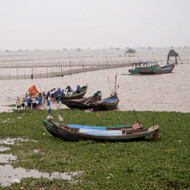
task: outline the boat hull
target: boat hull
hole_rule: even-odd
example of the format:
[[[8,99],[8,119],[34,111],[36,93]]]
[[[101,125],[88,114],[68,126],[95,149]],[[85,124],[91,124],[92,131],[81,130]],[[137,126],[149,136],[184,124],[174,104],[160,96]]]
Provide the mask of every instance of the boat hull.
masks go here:
[[[55,137],[58,137],[62,139],[62,140],[69,141],[89,140],[102,141],[125,141],[135,139],[143,138],[150,135],[153,135],[155,140],[159,139],[158,138],[158,134],[159,128],[157,125],[152,127],[148,129],[139,129],[140,125],[135,123],[136,127],[135,128],[131,127],[134,125],[124,127],[123,125],[119,127],[120,126],[112,126],[112,128],[106,129],[95,129],[98,127],[94,128],[85,128],[77,127],[79,128],[74,127],[70,127],[66,125],[60,125],[53,122],[52,121],[50,122],[46,120],[42,120],[47,130]],[[52,133],[54,130],[53,135]]]
[[[102,100],[101,101],[99,97],[91,97],[82,99],[74,100],[67,100],[63,99],[61,100],[63,104],[64,104],[71,109],[82,109],[80,110],[87,109],[93,109],[95,111],[112,110],[117,108],[119,101],[119,97],[118,99],[117,95],[115,95],[108,98]]]
[[[173,70],[175,66],[176,65],[171,65],[167,66],[168,65],[165,66],[160,69],[156,69],[146,68],[142,68],[139,70],[140,74],[162,74],[171,73]]]
[[[63,96],[61,96],[61,102],[62,100],[77,99],[81,98],[86,94],[88,87],[87,86],[83,86],[81,89],[81,92],[77,93],[76,94],[76,90],[73,94],[67,94]]]
[[[98,102],[95,104],[93,106],[94,111],[110,110],[117,109],[119,102],[119,97],[118,99],[117,95],[114,95],[110,97]]]
[[[62,103],[66,105],[68,108],[73,109],[79,109],[83,110],[84,109],[89,109],[94,107],[92,105],[83,103],[85,100],[86,99],[82,100],[62,100]]]
[[[128,72],[132,74],[139,74],[139,68],[137,69],[138,68],[134,69],[129,69]]]

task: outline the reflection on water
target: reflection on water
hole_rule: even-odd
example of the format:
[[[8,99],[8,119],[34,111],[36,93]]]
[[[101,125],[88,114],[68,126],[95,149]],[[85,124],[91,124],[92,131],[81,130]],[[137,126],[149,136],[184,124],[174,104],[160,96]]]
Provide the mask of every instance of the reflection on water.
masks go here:
[[[17,157],[12,155],[13,154],[0,154],[0,161],[1,165],[3,163],[8,163],[12,161],[14,161],[18,158]]]
[[[153,111],[153,110],[160,111],[171,111],[190,112],[190,74],[190,64],[181,64],[176,66],[172,73],[167,74],[155,75],[135,75],[131,76],[128,72],[128,67],[124,68],[105,70],[83,73],[67,76],[56,78],[52,78],[35,80],[16,80],[0,81],[1,88],[0,93],[3,94],[2,98],[0,100],[0,112],[5,111],[13,109],[6,105],[15,104],[17,96],[24,96],[29,87],[35,84],[39,90],[46,91],[51,89],[55,87],[63,89],[69,84],[75,91],[77,84],[84,85],[88,82],[88,91],[85,97],[92,96],[96,91],[101,90],[102,92],[102,98],[108,97],[114,88],[114,81],[116,72],[117,72],[119,88],[118,90],[118,94],[120,101],[118,107],[121,111],[134,109],[138,111],[146,111],[144,110]],[[67,107],[63,105],[60,107],[66,109]]]
[[[16,161],[17,157],[11,154],[0,154],[0,186],[9,186],[11,185],[13,181],[18,181],[22,179],[23,178],[33,177],[36,178],[47,178],[51,180],[53,179],[72,180],[72,177],[82,173],[81,171],[79,172],[63,172],[65,173],[59,172],[43,173],[36,170],[27,170],[23,168],[14,168],[9,164],[7,164],[12,162],[10,161]],[[2,139],[0,140],[0,144],[14,144],[16,140],[17,141],[28,141],[30,140],[16,139],[17,138],[12,139],[8,138],[9,139]],[[6,151],[7,150],[11,150],[7,147],[2,147],[1,145],[0,150],[0,152]],[[33,152],[39,153],[38,149]]]
[[[32,141],[36,141],[34,140],[25,139],[19,138],[8,138],[4,139],[0,139],[0,144],[12,145],[15,144],[16,141],[17,143],[20,142]]]
[[[77,175],[83,172],[75,172],[63,173],[59,172],[43,173],[36,170],[26,170],[23,168],[13,168],[11,165],[7,164],[3,166],[0,166],[0,182],[1,186],[10,186],[12,181],[16,179],[20,180],[23,178],[27,178],[31,177],[38,178],[47,178],[51,180],[54,179],[71,180],[72,180],[72,177]]]
[[[8,147],[6,147],[0,146],[0,152],[6,151],[9,150],[11,149]],[[1,162],[1,158],[0,160]]]

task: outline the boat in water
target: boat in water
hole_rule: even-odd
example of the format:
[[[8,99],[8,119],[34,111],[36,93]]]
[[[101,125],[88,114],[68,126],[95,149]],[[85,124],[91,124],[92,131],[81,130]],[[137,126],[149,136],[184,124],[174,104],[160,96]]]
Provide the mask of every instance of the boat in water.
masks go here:
[[[160,65],[156,62],[142,62],[132,63],[132,69],[129,69],[128,72],[132,74],[162,74],[171,73],[175,67],[178,63],[177,58],[179,58],[181,60],[178,54],[174,50],[170,50],[167,56],[167,64],[163,66]],[[174,57],[175,58],[174,61],[170,59],[172,58],[170,57]]]
[[[147,69],[151,67],[158,66],[158,63],[156,62],[134,62],[136,63],[132,63],[132,69],[129,69],[128,72],[132,74],[140,74],[140,69],[144,68]]]
[[[175,66],[175,64],[168,64],[162,67],[160,66],[153,66],[146,68],[140,68],[139,71],[140,74],[160,74],[171,73],[173,70]]]

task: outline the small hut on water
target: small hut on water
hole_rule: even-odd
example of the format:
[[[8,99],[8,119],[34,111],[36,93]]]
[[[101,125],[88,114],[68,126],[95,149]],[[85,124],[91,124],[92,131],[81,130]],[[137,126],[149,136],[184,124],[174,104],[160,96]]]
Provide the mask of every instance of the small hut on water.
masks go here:
[[[136,55],[136,50],[130,48],[125,52],[124,56],[127,57],[125,56],[131,57],[135,57]]]
[[[182,62],[181,58],[180,58],[178,53],[172,49],[171,49],[168,54],[167,59],[167,63],[168,65],[171,61],[172,62],[174,61],[170,58],[173,57],[174,57],[175,61],[176,66],[178,63],[178,59],[176,58],[179,58],[181,62],[182,64]]]

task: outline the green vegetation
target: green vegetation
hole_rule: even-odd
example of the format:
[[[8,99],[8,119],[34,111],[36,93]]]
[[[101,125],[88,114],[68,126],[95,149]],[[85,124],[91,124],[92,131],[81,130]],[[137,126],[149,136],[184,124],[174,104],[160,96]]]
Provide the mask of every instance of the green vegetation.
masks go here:
[[[108,190],[112,189],[131,190],[140,190],[144,189],[159,190],[165,189],[170,190],[178,189],[182,190],[186,189],[190,189],[190,130],[190,113],[166,112],[160,112],[156,113],[156,123],[160,126],[159,140],[155,141],[150,137],[140,141],[116,142],[117,143],[107,142],[81,141],[77,142],[66,142],[52,136],[48,133],[43,125],[42,121],[47,115],[46,111],[40,110],[23,110],[10,113],[0,113],[0,138],[3,139],[8,137],[13,138],[19,138],[35,140],[36,141],[28,141],[13,145],[6,145],[11,147],[10,151],[13,155],[18,156],[18,161],[11,163],[15,167],[22,167],[28,169],[36,169],[42,172],[60,171],[60,172],[83,171],[83,173],[75,177],[78,183],[71,183],[68,181],[28,178],[22,180],[21,184],[16,184],[9,187],[1,188],[0,189],[62,189],[75,189],[90,190],[101,189]],[[130,111],[120,112],[122,111],[100,112],[85,112],[77,110],[63,110],[64,122],[68,123],[90,125],[115,125],[135,122],[136,118],[134,112]],[[138,119],[142,122],[143,126],[147,128],[153,125],[154,112],[137,112]],[[57,119],[57,111],[53,111],[52,115]],[[36,148],[39,152],[35,153]]]
[[[9,107],[16,107],[16,104],[12,104],[10,105],[6,105]]]

